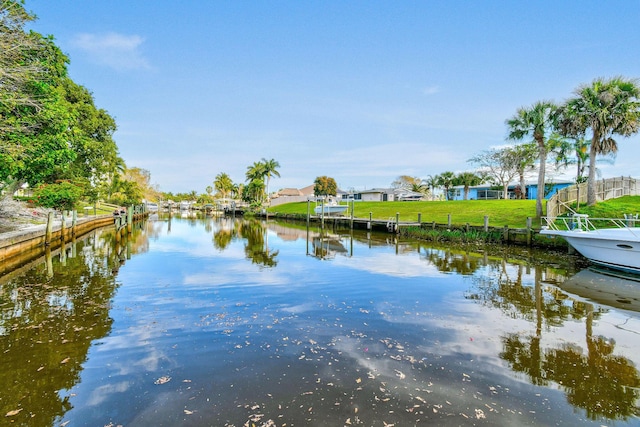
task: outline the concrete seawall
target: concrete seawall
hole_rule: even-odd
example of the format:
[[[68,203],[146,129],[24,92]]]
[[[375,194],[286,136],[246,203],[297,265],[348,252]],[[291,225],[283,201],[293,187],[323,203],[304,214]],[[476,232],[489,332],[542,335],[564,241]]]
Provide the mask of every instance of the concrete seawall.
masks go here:
[[[21,230],[0,234],[0,263],[4,264],[10,262],[11,259],[19,255],[32,250],[45,247],[46,231],[46,224],[41,224]],[[114,222],[113,216],[108,214],[91,217],[78,219],[74,227],[72,227],[71,221],[66,221],[65,226],[63,231],[61,220],[53,226],[51,236],[51,241],[48,246],[52,249],[59,247],[63,242],[67,242],[94,229],[113,224]]]

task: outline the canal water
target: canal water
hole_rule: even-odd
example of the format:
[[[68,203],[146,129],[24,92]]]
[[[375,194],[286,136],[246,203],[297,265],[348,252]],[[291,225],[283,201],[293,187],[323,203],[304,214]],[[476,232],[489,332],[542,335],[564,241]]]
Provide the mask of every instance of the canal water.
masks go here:
[[[111,229],[100,230],[0,276],[0,425],[31,426],[356,426],[470,425],[505,426],[639,425],[640,304],[638,283],[572,264],[561,255],[513,248],[455,248],[395,239],[393,235],[308,228],[303,224],[224,218],[197,218],[179,215],[152,219],[138,226],[130,237],[117,244]],[[591,287],[595,283],[608,285],[605,292]]]

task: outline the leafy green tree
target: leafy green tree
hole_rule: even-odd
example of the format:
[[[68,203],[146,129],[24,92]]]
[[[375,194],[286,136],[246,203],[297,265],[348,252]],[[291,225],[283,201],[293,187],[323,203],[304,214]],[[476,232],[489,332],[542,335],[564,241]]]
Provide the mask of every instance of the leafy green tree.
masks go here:
[[[596,202],[596,156],[617,152],[618,147],[614,135],[626,137],[637,133],[640,128],[640,88],[636,80],[619,77],[609,79],[599,78],[588,85],[580,86],[574,93],[575,97],[568,100],[562,108],[561,121],[561,127],[564,135],[574,137],[580,137],[586,134],[587,130],[591,130],[592,136],[589,151],[589,169],[587,191],[587,204],[592,207]]]
[[[538,149],[539,171],[538,176],[538,188],[536,202],[536,216],[540,218],[543,214],[543,209],[542,200],[544,196],[544,190],[547,155],[547,135],[554,130],[556,126],[559,107],[552,102],[548,101],[540,101],[527,108],[520,108],[513,117],[506,122],[509,130],[508,139],[520,141],[530,136],[537,145]]]
[[[334,178],[325,176],[320,176],[315,179],[314,184],[314,196],[328,196],[330,195],[335,196],[337,193],[337,184]]]
[[[27,33],[24,28],[26,24],[34,20],[35,16],[24,10],[23,1],[17,0],[1,0],[0,5],[0,71],[0,106],[2,106],[2,120],[0,120],[0,135],[24,130],[21,120],[12,113],[25,106],[39,108],[42,101],[32,93],[30,87],[34,81],[40,80],[46,77],[46,70],[41,63],[40,58],[36,53],[42,50],[42,39],[38,33]],[[9,116],[13,120],[8,120]]]
[[[106,178],[109,173],[118,169],[120,162],[117,145],[113,139],[113,134],[116,129],[116,122],[105,110],[96,108],[92,94],[85,88],[76,84],[69,79],[65,79],[62,85],[65,95],[65,100],[72,115],[73,119],[68,133],[70,145],[76,156],[66,173],[66,177],[73,179],[82,177],[97,183]]]
[[[34,197],[37,204],[41,206],[58,210],[73,210],[75,204],[83,194],[84,190],[80,187],[64,180],[63,182],[51,184],[43,184],[34,191]]]

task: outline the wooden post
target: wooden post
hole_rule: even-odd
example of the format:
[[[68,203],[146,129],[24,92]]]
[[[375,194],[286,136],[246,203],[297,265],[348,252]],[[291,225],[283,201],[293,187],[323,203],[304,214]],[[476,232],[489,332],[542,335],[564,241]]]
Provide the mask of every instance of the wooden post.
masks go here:
[[[531,246],[532,240],[532,219],[531,217],[527,217],[526,226],[527,230],[526,237],[527,242],[527,246]]]
[[[470,229],[470,224],[467,222],[465,226],[465,230],[467,234],[468,233]]]
[[[121,238],[121,218],[120,216],[116,216],[115,219],[115,231],[116,242],[120,242]]]
[[[307,229],[308,229],[310,222],[310,201],[308,198],[307,203],[307,214],[306,221]]]
[[[448,214],[448,221],[447,219],[448,228],[452,227],[451,226],[452,221],[451,214]]]
[[[48,245],[45,249],[45,255],[46,273],[46,277],[50,280],[53,276],[53,267],[51,249]]]
[[[353,230],[354,218],[354,201],[355,200],[351,199],[351,214],[350,229]]]
[[[133,229],[133,206],[129,206],[127,210],[127,230],[128,234],[131,234]]]
[[[396,234],[400,233],[399,232],[399,212],[396,212],[396,216],[395,229]]]
[[[45,236],[45,245],[50,245],[51,241],[52,232],[53,224],[53,212],[48,212],[47,222]]]
[[[72,213],[72,229],[71,233],[73,237],[74,236],[76,235],[77,217],[78,217],[77,210],[73,210]]]
[[[65,210],[61,211],[61,230],[60,237],[63,242],[65,240],[66,224],[66,223]]]
[[[372,229],[372,212],[369,212],[369,220],[367,224],[367,229],[370,230]]]
[[[418,213],[418,225],[422,224],[421,223],[421,213]]]
[[[503,235],[503,241],[507,243],[509,242],[509,229],[508,225],[506,225],[504,226]]]
[[[484,218],[484,231],[487,232],[488,232],[489,216],[485,215]]]

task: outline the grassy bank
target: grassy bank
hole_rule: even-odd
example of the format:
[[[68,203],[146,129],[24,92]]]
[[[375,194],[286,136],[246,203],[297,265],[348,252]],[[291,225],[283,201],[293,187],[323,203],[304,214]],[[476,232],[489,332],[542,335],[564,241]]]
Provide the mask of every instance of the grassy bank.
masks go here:
[[[485,216],[489,216],[489,225],[493,227],[500,227],[525,228],[528,217],[534,218],[533,227],[538,228],[541,222],[535,220],[535,200],[472,200],[468,201],[396,202],[354,202],[354,217],[359,218],[368,218],[370,212],[373,219],[387,220],[399,213],[401,221],[416,221],[420,212],[422,222],[446,223],[450,213],[452,224],[469,224],[475,226],[483,225]],[[626,196],[620,198],[608,200],[600,203],[593,207],[581,206],[578,212],[588,214],[592,217],[605,218],[613,217],[622,218],[624,214],[635,214],[640,213],[640,196]],[[307,202],[280,205],[269,209],[269,213],[300,215],[303,219],[307,213]],[[312,211],[315,206],[312,202],[310,207]],[[351,216],[349,211],[345,216]]]
[[[535,200],[473,200],[471,201],[435,201],[424,202],[420,201],[402,202],[354,202],[354,217],[359,218],[368,218],[370,212],[373,219],[387,220],[399,213],[401,221],[416,221],[420,212],[422,222],[447,223],[449,213],[453,224],[467,224],[479,226],[484,225],[484,217],[488,215],[490,226],[499,227],[509,226],[515,228],[524,228],[528,217],[535,217]],[[269,209],[269,213],[307,215],[307,202],[280,205]],[[311,210],[315,207],[315,203],[311,203]],[[350,217],[350,212],[345,215]],[[534,226],[539,225],[534,222]]]

